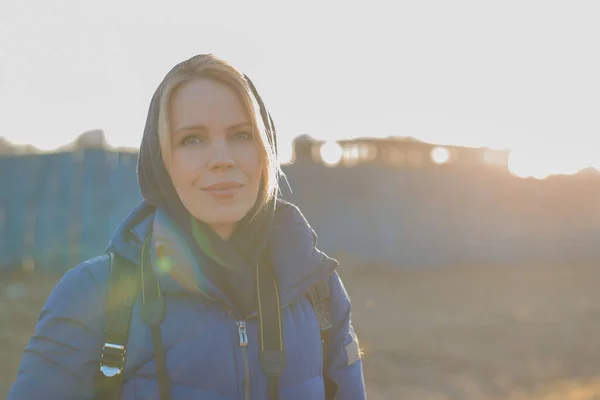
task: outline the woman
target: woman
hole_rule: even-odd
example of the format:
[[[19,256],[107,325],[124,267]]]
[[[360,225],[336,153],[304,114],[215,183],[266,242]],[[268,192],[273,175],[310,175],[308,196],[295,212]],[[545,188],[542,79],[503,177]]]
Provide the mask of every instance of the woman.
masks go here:
[[[17,379],[8,395],[9,400],[118,398],[127,399],[326,399],[365,399],[359,343],[350,322],[350,302],[336,270],[337,262],[316,249],[316,236],[297,207],[276,198],[280,170],[276,160],[276,137],[269,114],[250,80],[229,64],[212,55],[198,55],[179,64],[169,72],[153,96],[140,149],[137,173],[143,200],[117,230],[105,254],[85,262],[66,273],[43,307],[35,332],[24,352]],[[313,293],[317,284],[325,282],[327,307],[316,308]],[[323,348],[321,334],[324,316],[330,323]],[[140,275],[141,299],[131,295]],[[127,291],[114,289],[130,282],[129,304]]]

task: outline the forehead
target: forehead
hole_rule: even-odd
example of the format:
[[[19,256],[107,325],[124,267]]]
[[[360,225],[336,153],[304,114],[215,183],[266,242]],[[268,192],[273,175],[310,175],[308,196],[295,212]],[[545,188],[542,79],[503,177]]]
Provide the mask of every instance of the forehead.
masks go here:
[[[172,129],[176,130],[184,126],[200,124],[217,128],[250,121],[249,114],[246,107],[239,94],[228,84],[208,78],[199,78],[184,83],[172,92],[169,101],[169,118]]]

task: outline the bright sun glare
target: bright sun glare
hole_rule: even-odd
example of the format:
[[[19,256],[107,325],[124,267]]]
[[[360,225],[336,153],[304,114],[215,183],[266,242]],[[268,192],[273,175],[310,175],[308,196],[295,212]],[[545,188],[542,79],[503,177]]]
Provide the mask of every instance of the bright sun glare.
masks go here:
[[[509,163],[508,165],[510,172],[517,176],[524,178],[532,177],[538,179],[543,179],[553,174],[559,174],[570,175],[575,174],[585,167],[586,163],[579,160],[554,154],[551,152],[540,152],[536,154],[530,152],[520,151],[512,151],[509,157]]]
[[[321,146],[320,151],[321,158],[326,165],[333,166],[338,164],[342,158],[343,154],[343,150],[341,146],[335,142],[331,141],[326,143]]]
[[[585,167],[585,162],[569,157],[562,157],[554,152],[548,151],[540,153],[522,150],[511,151],[508,160],[508,168],[510,172],[516,176],[523,178],[530,178],[543,179],[553,174],[575,174]],[[349,149],[345,151],[336,141],[326,141],[320,148],[320,158],[325,165],[332,167],[338,165],[345,156],[351,159],[358,157],[357,149]],[[444,164],[450,161],[450,151],[441,145],[433,149],[430,154],[431,160],[437,164]],[[490,154],[486,152],[485,161],[492,164],[505,163],[506,159],[498,159],[491,151]]]
[[[436,148],[432,150],[431,156],[433,161],[437,164],[441,164],[446,163],[449,159],[450,155],[449,151],[445,148],[441,147],[436,147]]]

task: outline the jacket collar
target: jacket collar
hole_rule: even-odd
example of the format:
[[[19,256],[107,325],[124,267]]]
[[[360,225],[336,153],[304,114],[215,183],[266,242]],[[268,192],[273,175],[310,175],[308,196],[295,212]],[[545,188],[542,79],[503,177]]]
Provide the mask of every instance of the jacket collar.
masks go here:
[[[213,300],[220,300],[233,309],[231,302],[219,287],[205,277],[199,276],[201,269],[195,264],[194,257],[187,253],[186,247],[181,245],[182,241],[176,235],[177,230],[172,228],[168,218],[143,200],[125,219],[117,229],[105,250],[116,252],[136,265],[140,266],[141,252],[144,240],[148,235],[152,233],[151,250],[151,259],[161,290],[166,293],[198,292]],[[281,294],[281,305],[285,307],[307,292],[315,283],[328,277],[338,266],[338,262],[317,249],[317,236],[300,211],[295,205],[280,200],[275,215],[269,246],[272,250],[270,256]],[[189,282],[199,282],[199,285],[190,285]]]

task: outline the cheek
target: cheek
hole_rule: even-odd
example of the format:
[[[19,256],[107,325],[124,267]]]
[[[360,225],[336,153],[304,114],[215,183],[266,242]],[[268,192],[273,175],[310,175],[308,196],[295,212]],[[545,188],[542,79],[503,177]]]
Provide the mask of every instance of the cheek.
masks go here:
[[[202,154],[184,149],[173,151],[171,161],[170,175],[174,185],[178,190],[188,187],[193,181],[197,180],[202,170]]]
[[[246,149],[246,151],[240,152],[238,159],[238,164],[240,168],[248,178],[252,181],[260,181],[262,174],[263,166],[262,164],[260,150],[256,148],[252,148],[250,149]]]

